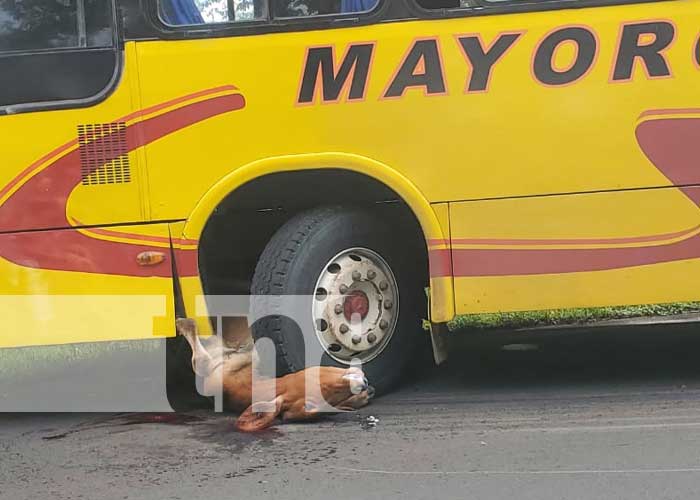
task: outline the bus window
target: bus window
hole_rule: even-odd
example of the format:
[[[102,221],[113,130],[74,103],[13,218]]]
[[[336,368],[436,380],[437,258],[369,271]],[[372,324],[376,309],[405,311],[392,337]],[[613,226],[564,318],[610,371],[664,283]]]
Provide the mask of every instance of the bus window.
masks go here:
[[[274,17],[281,18],[340,14],[360,13],[368,12],[374,9],[378,4],[378,0],[275,0]]]
[[[0,0],[0,52],[13,51],[29,51],[46,49],[92,47],[108,47],[112,45],[111,12],[108,3],[104,0]]]
[[[159,14],[162,21],[166,24],[172,26],[180,26],[267,20],[267,0],[160,0],[159,5]],[[325,15],[359,13],[372,11],[377,5],[379,0],[269,0],[272,5],[272,18],[292,18]]]
[[[20,111],[16,106],[31,104],[34,108],[60,102],[62,106],[88,104],[101,95],[115,78],[118,62],[114,16],[112,0],[0,0],[0,114]]]
[[[159,14],[162,21],[166,24],[172,26],[179,26],[235,22],[258,21],[266,19],[266,0],[160,0],[159,5]]]

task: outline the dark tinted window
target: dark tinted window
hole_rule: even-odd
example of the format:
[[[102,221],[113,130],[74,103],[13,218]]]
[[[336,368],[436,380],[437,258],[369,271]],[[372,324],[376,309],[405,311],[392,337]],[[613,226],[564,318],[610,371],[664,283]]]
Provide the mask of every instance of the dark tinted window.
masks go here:
[[[108,47],[112,45],[112,19],[111,2],[107,0],[0,0],[0,52],[89,47]]]
[[[379,0],[159,0],[159,16],[166,25],[179,26],[254,21],[263,21],[275,18],[308,17],[326,15],[362,13],[372,11],[378,4]]]
[[[118,48],[114,42],[116,33],[113,18],[113,0],[0,0],[0,114],[25,110],[50,108],[54,105],[64,107],[89,105],[103,98],[109,85],[115,82],[120,59]],[[39,105],[33,108],[21,106],[26,104]]]
[[[280,18],[314,16],[323,15],[342,14],[363,13],[372,11],[378,4],[378,0],[273,0],[274,9],[273,12],[273,17]]]
[[[341,0],[278,0],[274,2],[274,17],[288,17],[313,16],[327,14],[335,14],[341,12]]]

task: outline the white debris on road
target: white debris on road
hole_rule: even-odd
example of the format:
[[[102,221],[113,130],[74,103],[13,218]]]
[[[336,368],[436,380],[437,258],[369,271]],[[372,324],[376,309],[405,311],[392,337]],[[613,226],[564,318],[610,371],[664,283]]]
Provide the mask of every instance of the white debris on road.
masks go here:
[[[369,416],[364,419],[363,426],[366,429],[376,427],[380,420],[373,416]]]

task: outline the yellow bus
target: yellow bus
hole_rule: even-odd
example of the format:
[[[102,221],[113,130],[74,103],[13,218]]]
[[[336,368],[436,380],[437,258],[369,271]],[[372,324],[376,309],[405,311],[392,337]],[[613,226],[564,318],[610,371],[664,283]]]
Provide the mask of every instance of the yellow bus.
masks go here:
[[[359,357],[373,383],[389,387],[421,345],[425,287],[429,290],[429,321],[440,325],[461,314],[666,303],[700,300],[700,170],[698,166],[700,131],[700,0],[0,0],[0,289],[4,324],[0,348],[171,337],[175,315],[196,317],[206,332],[213,327],[200,297],[223,295],[305,295],[314,297],[308,312],[328,364],[346,364]],[[282,370],[298,370],[304,363],[296,326],[275,315],[255,323],[254,335],[275,341]]]

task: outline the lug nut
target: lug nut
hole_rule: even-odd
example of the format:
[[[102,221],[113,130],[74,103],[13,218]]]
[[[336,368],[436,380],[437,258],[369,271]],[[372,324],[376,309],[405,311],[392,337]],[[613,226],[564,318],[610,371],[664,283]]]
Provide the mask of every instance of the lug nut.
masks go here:
[[[358,271],[356,270],[352,272],[352,279],[355,281],[360,281],[362,276],[361,275],[360,271]]]
[[[381,281],[379,285],[380,290],[382,291],[386,291],[388,288],[388,283],[385,281]]]
[[[341,304],[337,304],[334,306],[334,310],[335,314],[341,314],[343,311],[343,307]]]
[[[361,341],[361,337],[356,335],[352,337],[352,343],[355,344],[359,344]]]
[[[343,334],[347,333],[349,331],[349,327],[345,324],[341,324],[339,328],[340,333]]]
[[[379,324],[380,329],[385,330],[388,328],[388,323],[387,321],[382,319]]]
[[[367,341],[370,343],[374,343],[377,339],[376,335],[373,333],[369,333],[367,337]]]
[[[393,303],[391,299],[386,299],[384,302],[384,308],[387,309],[387,310],[392,308],[393,307]]]
[[[367,271],[367,278],[370,280],[372,280],[376,278],[376,272],[373,270],[371,269]]]
[[[348,289],[348,286],[344,284],[341,284],[339,288],[340,293],[343,294],[347,293]]]

